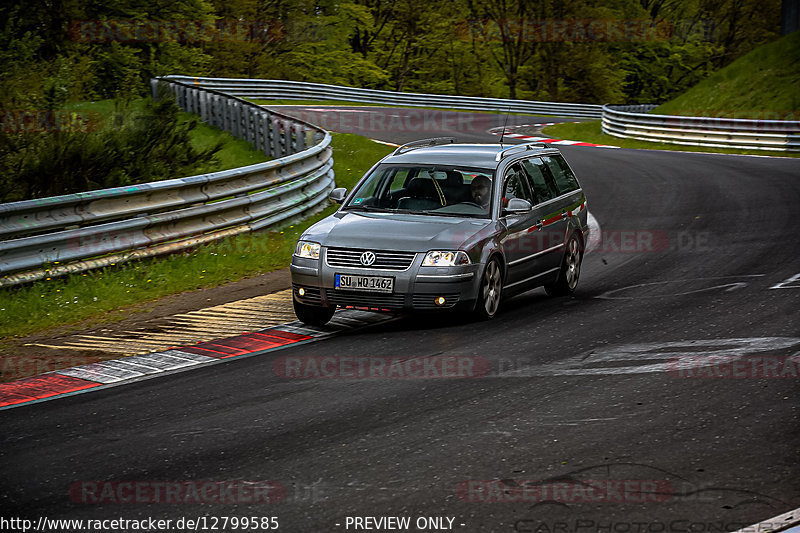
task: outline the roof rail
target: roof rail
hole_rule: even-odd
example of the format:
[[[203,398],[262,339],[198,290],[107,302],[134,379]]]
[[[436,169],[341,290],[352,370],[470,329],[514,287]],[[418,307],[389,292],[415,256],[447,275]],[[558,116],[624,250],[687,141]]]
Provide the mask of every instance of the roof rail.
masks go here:
[[[517,153],[535,149],[536,148],[546,148],[549,146],[544,143],[536,142],[530,142],[532,143],[519,144],[508,147],[499,151],[496,156],[496,162],[500,161],[504,158]]]
[[[414,141],[404,144],[396,149],[391,155],[398,155],[419,148],[445,144],[450,144],[455,143],[456,139],[453,137],[438,137],[434,138],[425,139]]]

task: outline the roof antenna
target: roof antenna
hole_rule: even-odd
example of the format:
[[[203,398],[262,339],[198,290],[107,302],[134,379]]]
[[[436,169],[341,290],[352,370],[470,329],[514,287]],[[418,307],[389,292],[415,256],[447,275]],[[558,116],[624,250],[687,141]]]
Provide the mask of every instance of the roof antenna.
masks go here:
[[[509,105],[508,110],[505,117],[503,128],[501,132],[501,136],[500,143],[502,146],[503,142],[504,135],[506,132],[506,127],[507,123],[510,113],[511,109],[511,105]]]

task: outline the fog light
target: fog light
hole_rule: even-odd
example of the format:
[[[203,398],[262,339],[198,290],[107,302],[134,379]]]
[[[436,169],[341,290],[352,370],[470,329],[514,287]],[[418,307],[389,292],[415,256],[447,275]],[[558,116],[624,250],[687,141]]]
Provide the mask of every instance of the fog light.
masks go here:
[[[302,297],[305,295],[305,289],[301,287],[301,288],[298,289],[298,294],[301,298]]]
[[[440,306],[445,304],[446,301],[444,297],[440,296],[435,299],[435,303]]]

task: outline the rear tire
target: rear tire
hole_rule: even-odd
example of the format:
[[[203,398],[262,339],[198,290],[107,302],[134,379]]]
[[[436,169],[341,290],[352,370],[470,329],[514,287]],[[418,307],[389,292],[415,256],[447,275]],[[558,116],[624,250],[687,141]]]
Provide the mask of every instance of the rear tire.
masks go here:
[[[329,322],[333,315],[337,307],[312,306],[300,303],[295,299],[293,298],[294,311],[298,319],[305,324],[315,326],[323,326]]]
[[[487,264],[482,276],[474,312],[475,316],[482,320],[486,320],[494,318],[499,310],[501,301],[503,285],[502,270],[499,262],[496,258],[492,258]]]
[[[566,249],[558,275],[557,279],[554,283],[545,285],[545,290],[549,296],[564,296],[573,294],[578,283],[583,255],[583,249],[579,238],[573,233],[567,243]]]

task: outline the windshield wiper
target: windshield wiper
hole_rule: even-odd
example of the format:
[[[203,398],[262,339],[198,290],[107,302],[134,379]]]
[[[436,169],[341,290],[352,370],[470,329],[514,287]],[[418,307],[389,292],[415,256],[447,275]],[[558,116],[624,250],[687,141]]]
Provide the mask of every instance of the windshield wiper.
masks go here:
[[[489,216],[488,214],[480,215],[482,214],[468,213],[446,212],[442,212],[435,210],[417,210],[412,213],[418,214],[422,214],[429,215],[446,217],[467,218],[485,218]]]
[[[374,211],[386,211],[385,209],[377,207],[372,206],[360,205],[350,205],[343,208],[343,210],[351,210]]]

